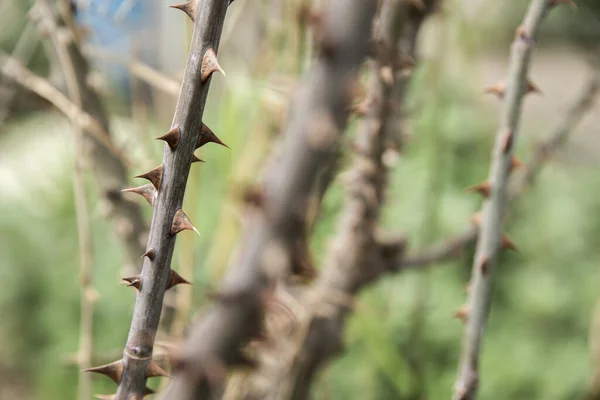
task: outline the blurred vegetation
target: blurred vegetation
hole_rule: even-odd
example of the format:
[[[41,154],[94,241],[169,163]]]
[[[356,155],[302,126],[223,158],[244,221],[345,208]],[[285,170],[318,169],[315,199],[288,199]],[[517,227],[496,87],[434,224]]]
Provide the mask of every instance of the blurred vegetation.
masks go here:
[[[588,340],[590,323],[598,296],[600,249],[600,177],[597,164],[578,165],[554,162],[545,167],[536,183],[510,210],[506,228],[520,251],[503,255],[498,270],[491,317],[482,359],[481,399],[579,399],[588,387],[592,369]],[[72,184],[73,148],[69,123],[54,112],[31,112],[13,115],[0,134],[0,283],[0,372],[0,399],[44,399],[75,398],[78,367],[72,362],[78,346],[79,308],[78,251]],[[480,88],[472,87],[466,76],[478,68],[467,61],[471,55],[497,50],[503,53],[527,2],[512,7],[507,18],[494,18],[497,23],[484,27],[448,1],[444,16],[431,22],[448,34],[444,53],[461,54],[462,69],[444,67],[448,54],[424,58],[416,73],[409,101],[408,138],[393,174],[385,216],[387,226],[406,231],[415,250],[463,231],[481,200],[463,189],[487,176],[496,114],[481,103]],[[346,333],[346,352],[322,375],[315,393],[315,399],[448,399],[455,377],[463,325],[451,315],[465,300],[465,284],[469,281],[472,251],[467,251],[455,261],[387,277],[363,293]],[[211,148],[198,153],[207,163],[192,169],[185,207],[201,234],[199,238],[178,240],[174,264],[176,270],[184,263],[193,263],[193,316],[206,300],[206,289],[215,285],[233,252],[240,216],[235,197],[241,187],[260,175],[260,168],[281,118],[279,109],[273,111],[270,102],[282,95],[272,89],[273,79],[293,79],[311,51],[290,11],[288,24],[266,24],[265,44],[274,46],[264,54],[272,60],[269,66],[259,65],[253,77],[228,76],[229,84],[215,80],[205,115],[208,124],[232,149]],[[98,363],[116,359],[126,336],[135,295],[117,284],[121,276],[121,250],[90,180],[89,185],[94,244],[94,286],[98,293],[94,321],[94,348]],[[542,38],[547,48],[554,41],[594,40],[600,35],[597,2],[581,2],[579,13],[561,7],[546,24]],[[158,163],[161,147],[151,141],[169,124],[149,117],[142,125],[127,115],[115,116],[114,127],[122,141],[135,149],[132,175]],[[322,216],[314,233],[313,246],[317,259],[322,256],[335,229],[336,215],[343,200],[343,188],[337,182],[326,196]],[[0,46],[10,52],[20,32],[16,22],[2,31]],[[517,152],[526,161],[533,147],[531,136],[522,135]],[[109,393],[115,389],[108,379],[94,378],[94,393]],[[558,117],[549,109],[547,120],[539,121],[539,129],[547,131]],[[41,50],[32,63],[33,69],[43,74],[44,60]],[[141,125],[146,128],[133,137],[123,136]],[[490,1],[481,7],[499,8]],[[287,39],[298,45],[286,47]]]

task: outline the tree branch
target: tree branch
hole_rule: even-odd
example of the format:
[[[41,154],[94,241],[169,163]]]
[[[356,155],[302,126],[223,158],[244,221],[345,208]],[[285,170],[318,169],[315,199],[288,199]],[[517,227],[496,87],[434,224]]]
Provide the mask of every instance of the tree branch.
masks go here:
[[[269,377],[264,388],[268,395],[254,395],[254,398],[283,399],[303,399],[308,398],[315,373],[341,350],[342,334],[346,317],[350,313],[353,296],[375,279],[394,268],[404,253],[405,237],[385,235],[378,231],[379,216],[384,200],[388,169],[384,162],[384,152],[397,150],[391,147],[396,135],[392,114],[399,111],[411,77],[400,72],[405,66],[398,61],[414,57],[416,39],[423,20],[434,9],[437,0],[428,0],[421,10],[413,4],[397,0],[383,0],[375,31],[375,57],[370,68],[370,82],[368,96],[362,109],[366,116],[359,128],[357,139],[357,154],[350,172],[346,199],[339,223],[339,229],[326,260],[326,265],[318,281],[309,290],[306,315],[299,317],[298,327],[284,345],[275,345],[278,361],[262,373]],[[277,333],[276,341],[282,341]],[[288,346],[291,350],[283,351]]]
[[[194,150],[209,142],[222,143],[202,121],[202,117],[213,72],[222,71],[217,61],[216,56],[227,9],[229,3],[222,0],[194,1],[187,3],[190,18],[195,21],[191,45],[183,81],[170,131],[161,138],[165,141],[163,164],[149,172],[140,176],[149,180],[151,184],[134,190],[143,195],[153,206],[152,222],[141,275],[125,279],[139,291],[135,306],[128,338],[122,359],[103,367],[105,373],[111,368],[117,371],[113,378],[119,385],[114,399],[121,400],[140,397],[150,392],[145,385],[148,377],[164,376],[165,372],[151,359],[165,291],[184,280],[170,268],[177,232],[195,229],[181,208],[191,165],[195,161]]]
[[[496,137],[489,176],[486,184],[489,189],[489,197],[484,203],[474,260],[467,308],[468,312],[458,377],[455,387],[454,398],[458,400],[475,399],[479,380],[478,365],[480,350],[491,302],[494,268],[499,250],[508,247],[508,242],[503,241],[502,224],[508,200],[508,184],[521,110],[522,99],[528,90],[528,71],[539,26],[551,7],[554,0],[532,0],[523,23],[516,31],[516,37],[512,46],[511,59],[505,89],[503,93],[504,103],[499,130]]]
[[[32,72],[17,60],[0,52],[0,64],[2,64],[2,74],[11,79],[23,87],[45,99],[53,105],[70,120],[79,125],[109,150],[113,154],[120,157],[121,153],[114,145],[107,131],[103,128],[101,124],[88,113],[84,111],[74,103],[66,96],[48,82],[48,80]]]
[[[250,190],[245,196],[250,209],[247,230],[237,263],[229,270],[215,304],[206,311],[182,346],[178,359],[179,366],[172,385],[165,398],[176,399],[210,398],[222,383],[228,368],[250,363],[240,349],[249,339],[257,337],[260,332],[265,300],[271,296],[269,286],[272,281],[291,272],[307,275],[311,270],[306,241],[306,220],[312,192],[319,173],[339,144],[339,137],[343,132],[348,115],[352,92],[356,84],[358,68],[367,53],[369,34],[376,7],[376,1],[332,0],[319,28],[322,33],[320,54],[295,96],[290,112],[280,156],[268,171],[263,189]]]

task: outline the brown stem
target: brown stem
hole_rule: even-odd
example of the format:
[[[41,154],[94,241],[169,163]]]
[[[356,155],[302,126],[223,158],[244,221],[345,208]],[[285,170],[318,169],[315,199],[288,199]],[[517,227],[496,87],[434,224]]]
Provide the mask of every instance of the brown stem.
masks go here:
[[[491,302],[494,268],[499,251],[506,247],[503,243],[502,224],[509,196],[508,183],[517,135],[523,97],[529,91],[528,71],[539,26],[553,4],[553,0],[532,0],[522,25],[517,30],[512,49],[507,81],[502,94],[504,99],[500,125],[496,138],[488,180],[489,196],[484,203],[473,266],[467,309],[468,313],[463,341],[463,346],[454,396],[456,400],[475,399],[480,378],[478,368],[480,351]]]
[[[369,33],[376,6],[376,1],[333,0],[323,20],[320,54],[298,91],[290,111],[280,156],[268,172],[263,189],[252,190],[245,195],[250,209],[247,230],[238,261],[228,272],[214,305],[205,311],[202,318],[192,329],[190,336],[181,347],[177,372],[165,398],[174,399],[210,398],[222,383],[229,367],[251,363],[241,352],[241,347],[260,333],[265,301],[270,297],[269,282],[291,272],[299,274],[309,272],[305,232],[310,196],[319,172],[338,145],[347,120],[352,90],[355,86],[358,68],[367,53]]]
[[[216,137],[201,121],[213,72],[220,70],[216,56],[228,3],[220,0],[191,1],[186,7],[194,6],[189,15],[195,21],[189,56],[171,128],[163,138],[165,142],[163,165],[144,175],[153,184],[149,188],[150,198],[153,204],[152,222],[141,276],[130,278],[139,291],[127,342],[122,359],[115,363],[121,370],[117,380],[119,384],[115,398],[119,400],[126,400],[146,393],[145,385],[148,377],[164,374],[164,370],[153,374],[152,369],[156,370],[152,357],[155,336],[158,326],[165,291],[170,287],[175,273],[170,269],[177,232],[187,229],[195,229],[181,209],[191,164],[194,160],[194,150],[210,141],[219,141]]]

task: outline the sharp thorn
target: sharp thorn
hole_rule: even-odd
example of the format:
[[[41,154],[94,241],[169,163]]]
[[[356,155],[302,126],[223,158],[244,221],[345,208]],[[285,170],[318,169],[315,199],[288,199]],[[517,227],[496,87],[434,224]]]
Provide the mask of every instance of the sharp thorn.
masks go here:
[[[172,5],[168,6],[171,8],[178,9],[186,13],[193,22],[195,22],[195,18],[197,6],[197,0],[193,0],[188,2],[180,4]]]
[[[159,191],[161,183],[163,171],[163,164],[159,165],[159,166],[144,174],[139,175],[134,177],[135,178],[142,178],[146,179],[150,181],[157,191]]]
[[[486,275],[488,273],[490,264],[489,258],[487,256],[483,256],[480,262],[480,270],[482,275]]]
[[[191,161],[192,165],[194,163],[200,162],[201,163],[205,163],[205,161],[199,158],[195,155],[193,155],[192,158],[192,163]]]
[[[510,250],[517,251],[517,248],[513,241],[505,235],[503,235],[501,241],[502,239],[502,249],[505,250]]]
[[[176,212],[172,222],[171,234],[174,235],[184,230],[192,230],[199,235],[198,231],[193,225],[185,213],[179,208]]]
[[[489,93],[494,95],[501,99],[503,98],[505,93],[506,87],[506,82],[501,81],[493,85],[484,88],[484,93]],[[534,93],[542,94],[541,90],[532,82],[529,79],[527,82],[527,88],[525,94]],[[521,35],[525,35],[525,33],[519,33],[519,30],[517,30],[517,34]]]
[[[179,127],[174,127],[176,128],[173,128],[163,136],[156,138],[156,140],[162,140],[166,142],[173,152],[176,148],[178,144],[180,137],[180,131]]]
[[[486,198],[490,197],[491,191],[491,186],[488,182],[484,182],[470,187],[465,190],[468,190],[466,191],[479,193]]]
[[[202,123],[202,127],[197,141],[196,148],[197,149],[203,146],[208,143],[215,143],[223,146],[229,148],[226,144],[222,142],[206,124]]]
[[[123,374],[123,365],[121,360],[114,361],[115,362],[97,367],[90,368],[83,370],[86,372],[90,372],[99,373],[105,375],[111,379],[116,383],[119,384]]]
[[[509,172],[512,172],[513,170],[521,168],[525,166],[525,165],[518,157],[514,156],[512,156],[511,159],[511,163],[509,168]]]
[[[465,305],[463,306],[455,312],[454,311],[453,317],[459,319],[464,323],[466,323],[468,319],[469,310],[467,305]]]
[[[453,317],[459,319],[464,323],[466,323],[468,320],[468,307],[465,305],[455,312],[454,311]]]
[[[155,257],[155,252],[154,248],[150,248],[142,255],[142,259],[144,257],[148,257],[149,260],[154,261]]]
[[[122,283],[126,285],[128,287],[132,287],[138,291],[142,290],[141,289],[141,285],[142,281],[141,280],[141,276],[137,275],[137,276],[122,278]]]
[[[511,151],[512,147],[513,147],[514,137],[513,130],[507,128],[503,135],[502,140],[502,149],[504,153],[505,154],[506,154]]]
[[[171,269],[170,278],[167,286],[167,290],[179,284],[187,284],[191,285],[191,282],[188,281],[181,277],[178,273]]]
[[[128,192],[135,193],[142,196],[152,207],[153,205],[154,199],[156,195],[156,190],[152,184],[147,184],[139,187],[123,189],[122,192]]]
[[[215,72],[221,72],[225,77],[226,75],[224,71],[218,63],[217,58],[215,51],[210,47],[205,53],[202,60],[201,71],[201,79],[203,83]]]
[[[168,375],[164,369],[159,366],[154,360],[150,360],[150,362],[147,367],[145,372],[145,376],[146,378],[155,377],[167,377]]]

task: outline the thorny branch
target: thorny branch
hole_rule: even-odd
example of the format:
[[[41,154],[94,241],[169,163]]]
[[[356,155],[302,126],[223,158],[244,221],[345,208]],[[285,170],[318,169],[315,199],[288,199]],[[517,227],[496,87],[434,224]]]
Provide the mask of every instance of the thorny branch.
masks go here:
[[[191,165],[198,160],[193,153],[196,149],[210,142],[223,144],[209,128],[201,122],[213,72],[222,71],[217,61],[216,55],[228,5],[222,0],[195,0],[178,7],[184,10],[194,22],[194,29],[186,68],[171,128],[161,139],[165,141],[163,164],[138,177],[149,179],[150,184],[130,190],[143,196],[153,207],[152,221],[141,275],[123,279],[138,292],[129,334],[122,358],[110,364],[92,370],[110,376],[118,385],[117,394],[109,397],[118,400],[127,400],[144,396],[152,391],[146,387],[146,378],[167,375],[152,359],[153,349],[161,312],[165,291],[177,284],[187,282],[170,268],[177,234],[184,230],[196,230],[181,208]]]
[[[458,376],[455,388],[454,399],[459,400],[475,399],[480,378],[478,370],[480,350],[491,302],[494,268],[499,250],[511,247],[511,243],[503,237],[502,226],[508,200],[508,185],[521,110],[522,101],[530,86],[528,78],[528,70],[540,24],[556,0],[532,0],[523,23],[516,31],[516,37],[513,43],[507,80],[502,95],[504,101],[500,124],[493,151],[488,181],[479,187],[486,189],[481,192],[487,197],[483,207],[473,267],[466,313],[466,325]]]
[[[241,351],[243,345],[260,334],[265,302],[270,295],[270,282],[290,273],[309,275],[311,269],[305,236],[307,212],[311,201],[310,195],[319,173],[337,147],[348,117],[351,95],[357,82],[357,70],[368,51],[369,32],[376,9],[376,1],[332,0],[320,26],[320,54],[295,96],[285,131],[280,156],[268,171],[263,188],[249,190],[246,195],[249,212],[246,233],[237,262],[228,272],[214,305],[205,311],[182,346],[178,358],[178,367],[172,384],[165,397],[175,399],[210,398],[224,381],[228,368],[251,363]]]

